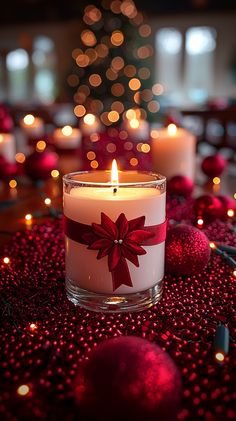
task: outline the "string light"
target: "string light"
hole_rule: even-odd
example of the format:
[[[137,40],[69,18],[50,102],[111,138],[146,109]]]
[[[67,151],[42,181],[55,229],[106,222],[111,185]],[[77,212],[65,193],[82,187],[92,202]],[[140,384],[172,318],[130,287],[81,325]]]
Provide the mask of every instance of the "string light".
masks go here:
[[[25,219],[27,222],[32,221],[32,214],[28,213],[30,214],[26,214],[25,217]]]
[[[21,396],[25,396],[29,393],[30,389],[28,385],[24,384],[20,386],[19,386],[17,390],[17,394]]]
[[[45,198],[44,202],[46,206],[50,206],[51,204],[51,200],[48,196],[47,198]]]
[[[214,242],[210,242],[209,245],[211,249],[215,249],[216,247],[216,246]]]
[[[213,182],[215,185],[219,185],[221,181],[222,180],[218,177],[215,177],[213,178]]]
[[[35,117],[31,114],[26,115],[23,119],[24,123],[29,126],[33,124],[35,120]]]
[[[197,222],[198,226],[201,226],[199,227],[203,226],[204,222],[204,220],[202,218],[198,218]]]
[[[37,330],[37,325],[35,323],[31,323],[30,326],[30,330],[33,331]]]
[[[14,179],[13,179],[9,181],[9,184],[10,188],[14,189],[15,188],[17,187],[17,181]]]
[[[236,278],[236,270],[235,271],[234,269],[233,274]]]
[[[47,146],[45,141],[41,140],[39,140],[36,145],[36,150],[39,152],[43,152],[45,150],[46,146]]]
[[[24,163],[26,158],[24,154],[20,152],[16,154],[15,157],[16,162],[20,163]]]
[[[223,362],[225,357],[223,353],[221,352],[217,352],[215,355],[215,359],[220,362]]]
[[[95,119],[96,119],[94,115],[90,113],[89,113],[85,115],[83,119],[84,123],[86,123],[88,125],[93,125],[95,123]]]
[[[55,169],[51,171],[51,176],[54,178],[58,178],[60,174],[58,170]]]
[[[10,258],[9,257],[5,257],[4,256],[3,261],[5,264],[9,264],[10,262]]]
[[[233,209],[229,209],[227,212],[227,214],[229,217],[233,217],[235,213]]]

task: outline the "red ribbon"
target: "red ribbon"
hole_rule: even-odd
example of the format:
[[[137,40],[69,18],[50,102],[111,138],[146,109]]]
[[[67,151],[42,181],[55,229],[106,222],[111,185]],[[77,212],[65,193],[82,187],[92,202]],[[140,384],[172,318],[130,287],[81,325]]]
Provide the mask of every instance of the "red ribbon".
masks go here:
[[[101,212],[101,224],[92,223],[91,225],[83,224],[64,217],[64,227],[65,235],[74,241],[83,244],[88,245],[88,249],[93,250],[98,250],[97,260],[108,255],[108,267],[112,275],[113,285],[113,291],[123,284],[131,287],[133,286],[128,266],[126,259],[132,262],[135,266],[139,267],[138,256],[146,254],[146,250],[141,246],[147,246],[156,245],[165,241],[166,235],[166,229],[167,221],[155,226],[144,227],[145,219],[145,215],[132,220],[128,221],[123,212],[119,216],[115,223],[105,214]]]

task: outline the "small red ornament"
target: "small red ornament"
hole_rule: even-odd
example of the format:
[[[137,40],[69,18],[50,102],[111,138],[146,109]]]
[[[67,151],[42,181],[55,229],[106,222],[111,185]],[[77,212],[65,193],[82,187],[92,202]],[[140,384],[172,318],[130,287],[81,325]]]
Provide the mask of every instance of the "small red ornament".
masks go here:
[[[26,158],[25,165],[25,172],[31,179],[36,180],[45,180],[49,178],[50,178],[51,172],[52,170],[57,168],[58,164],[58,157],[56,153],[47,151],[39,152],[35,151],[30,155]]]
[[[17,175],[17,165],[15,164],[9,163],[4,157],[0,155],[0,177],[1,179],[5,179],[13,177]]]
[[[191,194],[193,190],[194,186],[194,184],[192,180],[186,176],[180,175],[178,175],[173,177],[168,181],[167,186],[167,192],[172,195],[176,195],[185,197],[189,197]]]
[[[228,210],[233,209],[231,210],[236,211],[236,201],[230,197],[224,195],[220,195],[216,197],[220,200],[220,201],[222,204],[222,216],[223,218],[227,218],[227,214]]]
[[[7,108],[2,104],[0,104],[0,133],[8,133],[12,131],[13,127],[13,121]]]
[[[215,155],[206,157],[202,162],[201,166],[202,170],[207,176],[212,177],[219,176],[222,174],[226,167],[227,163],[223,156],[219,155],[221,154],[217,154]]]
[[[218,197],[217,197],[212,194],[206,194],[199,197],[195,200],[194,206],[196,217],[202,217],[203,220],[208,220],[206,221],[213,220],[219,218],[221,218],[222,214],[223,208],[222,204]]]
[[[209,240],[204,233],[195,227],[183,224],[180,224],[170,229],[167,234],[166,245],[166,271],[177,276],[192,275],[202,272],[209,262],[210,254]]]
[[[81,419],[86,420],[106,421],[114,419],[125,421],[142,421],[146,419],[150,421],[162,420],[175,421],[179,409],[182,391],[181,378],[177,367],[169,355],[158,346],[146,340],[132,336],[123,336],[105,341],[92,352],[88,361],[83,364],[76,379],[75,388],[75,398],[79,407]]]

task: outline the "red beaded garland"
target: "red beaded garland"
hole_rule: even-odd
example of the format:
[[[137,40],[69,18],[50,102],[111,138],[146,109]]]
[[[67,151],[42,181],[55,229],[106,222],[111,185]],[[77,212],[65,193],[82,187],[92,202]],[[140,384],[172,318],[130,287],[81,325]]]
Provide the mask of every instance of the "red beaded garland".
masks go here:
[[[0,393],[0,419],[36,420],[55,419],[75,420],[79,418],[79,411],[74,402],[74,382],[82,362],[98,344],[109,338],[125,335],[135,335],[146,339],[166,350],[175,362],[182,375],[184,391],[182,407],[178,415],[178,420],[193,421],[227,419],[235,418],[235,403],[236,361],[234,357],[236,338],[236,319],[234,309],[235,277],[232,269],[218,256],[213,254],[207,267],[199,274],[185,277],[166,275],[163,297],[159,304],[141,313],[125,314],[97,314],[74,306],[66,299],[64,283],[64,241],[60,222],[54,221],[41,226],[32,226],[32,230],[18,233],[1,252],[0,261],[1,274],[0,283],[0,312],[1,316],[0,333],[0,368],[1,372]],[[231,340],[230,351],[223,365],[219,366],[215,361],[212,346],[216,327],[221,322],[229,327]],[[207,225],[205,231],[211,241],[221,242],[236,247],[236,236],[230,223],[217,220]],[[178,204],[178,200],[174,199],[167,203],[168,217],[180,221],[191,221],[193,217],[191,210],[192,200]],[[23,397],[16,392],[21,385],[27,385],[30,391]],[[10,260],[7,265],[3,260],[6,255]]]

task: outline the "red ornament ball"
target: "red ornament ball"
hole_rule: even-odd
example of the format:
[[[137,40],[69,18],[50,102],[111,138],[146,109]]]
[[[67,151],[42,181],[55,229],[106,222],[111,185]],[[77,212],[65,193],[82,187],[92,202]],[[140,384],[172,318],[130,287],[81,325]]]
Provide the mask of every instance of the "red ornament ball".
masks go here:
[[[202,170],[207,176],[212,177],[218,176],[222,174],[226,167],[227,163],[223,156],[219,155],[221,154],[217,154],[215,155],[206,157],[202,162],[201,166]]]
[[[180,224],[168,230],[166,242],[166,270],[167,272],[177,276],[192,275],[202,272],[209,262],[210,254],[209,240],[204,233],[195,227],[183,224]]]
[[[217,197],[212,194],[206,194],[198,197],[195,201],[194,206],[196,217],[201,217],[207,221],[212,220],[219,218],[221,218],[223,210],[223,207],[221,202],[218,197]]]
[[[189,197],[191,194],[193,190],[194,186],[194,184],[192,180],[186,176],[180,175],[178,175],[173,177],[168,181],[167,186],[167,192],[172,195],[176,195],[185,197]]]
[[[177,367],[169,355],[158,346],[146,340],[133,336],[122,336],[105,341],[92,352],[88,361],[83,364],[76,379],[75,390],[75,398],[84,421],[107,421],[113,419],[128,421],[132,420],[139,421],[147,420],[152,421],[160,420],[175,421],[179,409],[182,391],[181,377]]]
[[[1,179],[5,179],[10,178],[16,176],[18,172],[17,169],[17,165],[10,163],[2,156],[0,154],[0,177]]]
[[[227,217],[227,214],[228,210],[232,209],[232,210],[236,211],[236,201],[230,197],[224,195],[220,195],[216,197],[220,200],[220,201],[222,205],[222,217],[225,218]]]
[[[25,159],[25,173],[33,180],[45,180],[49,178],[50,178],[52,170],[57,168],[58,164],[58,157],[56,153],[47,151],[39,152],[35,151]]]

